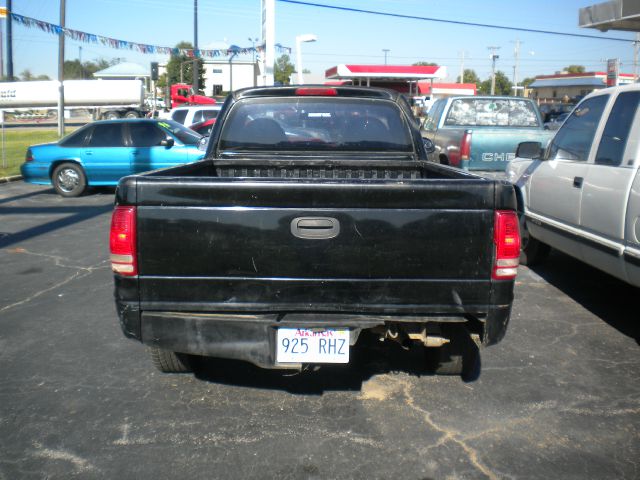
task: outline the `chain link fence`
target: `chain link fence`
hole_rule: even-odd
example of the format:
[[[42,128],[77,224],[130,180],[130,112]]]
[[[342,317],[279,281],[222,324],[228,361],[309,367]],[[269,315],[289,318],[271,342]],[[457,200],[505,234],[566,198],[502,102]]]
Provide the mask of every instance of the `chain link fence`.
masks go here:
[[[20,165],[24,162],[26,153],[29,146],[44,143],[54,142],[58,140],[57,115],[47,112],[33,111],[16,113],[0,113],[0,178],[10,177],[20,174]],[[73,118],[65,128],[65,134],[69,133],[81,126],[85,120]]]

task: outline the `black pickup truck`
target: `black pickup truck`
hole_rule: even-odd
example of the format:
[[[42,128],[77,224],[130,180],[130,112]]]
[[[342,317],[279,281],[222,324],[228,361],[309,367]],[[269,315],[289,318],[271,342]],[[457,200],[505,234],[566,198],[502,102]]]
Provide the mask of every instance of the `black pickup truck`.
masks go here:
[[[371,87],[265,87],[238,91],[228,97],[219,116],[204,161],[124,178],[118,185],[110,238],[117,310],[124,334],[149,346],[153,363],[163,372],[188,371],[195,355],[243,360],[265,368],[302,368],[308,365],[349,362],[349,353],[364,330],[384,341],[395,341],[407,348],[424,348],[434,373],[459,375],[476,364],[479,346],[495,344],[503,338],[510,315],[520,242],[513,186],[426,161],[430,143],[422,139],[406,100],[394,92]]]

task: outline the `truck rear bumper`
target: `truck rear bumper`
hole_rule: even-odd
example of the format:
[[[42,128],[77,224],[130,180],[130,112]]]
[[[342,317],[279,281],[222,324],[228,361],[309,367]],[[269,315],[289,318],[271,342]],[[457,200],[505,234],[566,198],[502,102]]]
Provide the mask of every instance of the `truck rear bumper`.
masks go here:
[[[222,314],[172,312],[143,312],[140,318],[140,341],[146,345],[183,353],[246,361],[263,368],[279,368],[275,358],[277,328],[286,327],[315,328],[329,328],[348,327],[351,332],[351,345],[355,344],[361,330],[392,324],[399,325],[413,323],[430,323],[473,322],[473,329],[481,329],[480,336],[484,345],[496,343],[504,336],[510,313],[510,306],[492,308],[486,317],[478,322],[458,315],[446,316],[405,316],[333,314],[320,313],[316,314]]]

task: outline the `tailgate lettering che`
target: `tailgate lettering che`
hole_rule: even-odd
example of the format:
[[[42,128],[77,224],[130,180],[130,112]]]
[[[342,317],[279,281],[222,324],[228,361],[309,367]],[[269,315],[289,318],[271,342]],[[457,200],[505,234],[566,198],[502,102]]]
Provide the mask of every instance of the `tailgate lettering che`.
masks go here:
[[[515,153],[486,152],[482,154],[482,162],[508,162],[515,159]]]

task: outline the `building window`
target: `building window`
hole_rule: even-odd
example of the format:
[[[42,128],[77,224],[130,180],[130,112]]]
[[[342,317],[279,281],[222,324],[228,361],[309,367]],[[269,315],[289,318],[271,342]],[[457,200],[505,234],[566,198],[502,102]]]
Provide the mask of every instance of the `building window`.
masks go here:
[[[557,98],[557,92],[558,91],[554,90],[552,92],[552,98]]]

